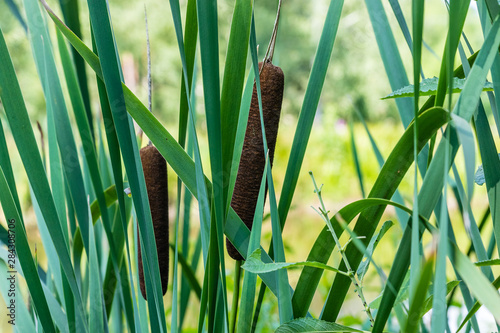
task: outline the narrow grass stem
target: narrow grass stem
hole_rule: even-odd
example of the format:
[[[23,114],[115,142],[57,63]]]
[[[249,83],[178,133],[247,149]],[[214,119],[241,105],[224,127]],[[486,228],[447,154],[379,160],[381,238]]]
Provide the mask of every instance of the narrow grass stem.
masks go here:
[[[371,324],[373,327],[374,320],[365,298],[362,290],[361,283],[357,278],[354,271],[353,271],[345,253],[344,249],[341,245],[339,239],[334,231],[328,216],[329,211],[326,210],[322,197],[322,186],[318,187],[313,174],[311,170],[309,173],[312,179],[315,190],[321,205],[317,211],[325,221],[330,231],[338,249],[342,257],[348,271],[347,275],[355,286],[355,291],[358,295],[361,300]]]
[[[232,310],[230,326],[230,333],[235,333],[236,331],[236,326],[238,310],[239,300],[239,295],[241,280],[241,267],[242,261],[238,259],[235,263],[234,280],[234,285],[232,305]]]

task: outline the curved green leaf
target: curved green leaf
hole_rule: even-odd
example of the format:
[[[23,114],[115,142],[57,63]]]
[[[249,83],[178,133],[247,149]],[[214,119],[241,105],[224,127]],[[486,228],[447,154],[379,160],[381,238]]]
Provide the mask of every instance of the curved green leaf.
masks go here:
[[[484,266],[493,266],[500,265],[500,259],[490,259],[492,260],[487,260],[476,262],[475,265],[479,267]]]
[[[498,52],[498,46],[500,43],[500,34],[497,33],[500,29],[500,19],[497,17],[488,34],[484,43],[475,60],[464,87],[464,91],[461,93],[453,112],[469,122],[476,109],[481,92],[481,86],[477,87],[477,84],[481,84],[486,80],[486,76],[493,62],[494,57]],[[426,216],[430,216],[440,198],[444,181],[443,167],[446,155],[447,146],[451,146],[449,162],[453,161],[459,148],[459,144],[456,132],[453,128],[450,128],[451,136],[443,139],[439,145],[434,158],[431,163],[424,179],[419,195],[420,209],[420,213]],[[408,267],[409,249],[408,244],[410,240],[409,232],[411,230],[407,228],[403,236],[390,273],[388,282],[395,286],[400,286]],[[392,304],[396,296],[390,291],[386,290],[382,302],[385,303],[383,310],[379,311],[374,327],[374,331],[381,332],[387,320],[392,308]]]
[[[413,125],[411,124],[396,145],[383,167],[368,197],[375,198],[391,198],[402,179],[413,162]],[[293,298],[294,314],[299,317],[305,316],[322,273],[319,269],[305,267],[299,279]],[[418,125],[419,151],[438,129],[448,121],[448,112],[441,108],[432,108],[419,115]],[[380,219],[385,207],[372,207],[363,212],[360,216],[354,232],[359,236],[366,236],[365,245],[367,245],[378,223],[372,223]],[[323,230],[317,239],[309,254],[308,261],[327,262],[334,248],[334,243],[330,234]],[[336,317],[335,313],[329,311],[323,314],[330,319]],[[360,262],[363,254],[354,249],[358,254],[355,262]],[[343,302],[338,302],[335,308],[337,312]],[[334,228],[339,232],[343,232],[340,227],[336,227],[332,220]],[[348,278],[345,282],[348,286],[351,282]],[[344,220],[349,221],[342,213]],[[329,301],[334,302],[332,297]],[[340,297],[336,292],[336,297]]]
[[[164,157],[169,165],[183,182],[193,195],[198,198],[195,167],[194,162],[174,138],[134,94],[130,90],[126,85],[122,83],[127,110]],[[49,7],[44,0],[40,0],[42,4],[46,9],[49,15],[56,25],[99,77],[102,77],[99,59],[72,31],[68,29]],[[228,213],[226,227],[225,231],[226,235],[237,248],[240,253],[246,253],[250,234],[249,230],[234,211],[232,208]],[[273,293],[277,293],[274,275],[270,274],[262,274],[260,276]],[[205,181],[209,195],[212,191],[212,185],[209,180],[205,177]],[[264,257],[263,260],[267,262],[272,262],[271,258],[263,252]]]
[[[438,83],[438,79],[439,78],[435,77],[425,79],[420,82],[420,96],[425,96],[436,95],[437,91]],[[414,86],[410,84],[394,91],[381,99],[388,99],[406,97],[414,97]],[[466,79],[454,77],[453,80],[453,93],[460,93],[463,89]],[[489,82],[485,82],[482,91],[493,91],[493,83]]]
[[[278,208],[279,210],[278,214],[281,221],[281,226],[283,229],[291,203],[299,175],[313,123],[327,71],[336,36],[344,1],[342,0],[332,0],[330,4],[313,65],[307,88],[294,137],[286,172]]]
[[[62,268],[66,275],[70,286],[77,303],[80,308],[79,314],[82,315],[83,310],[81,296],[76,280],[69,253],[64,237],[60,221],[44,168],[31,127],[30,121],[10,56],[8,52],[2,32],[0,30],[0,61],[2,64],[2,71],[0,71],[0,97],[4,106],[13,136],[34,193],[39,201],[42,213],[49,226],[49,230],[58,254]],[[49,325],[46,330],[54,331]]]
[[[310,318],[301,318],[291,321],[280,326],[274,333],[295,333],[318,332],[368,332],[355,329],[345,326],[334,323],[316,319]]]
[[[407,321],[403,332],[412,333],[417,332],[418,328],[420,324],[420,320],[423,314],[423,308],[425,304],[427,290],[432,278],[433,274],[433,268],[435,260],[434,256],[431,256],[426,262],[421,272],[420,278],[417,285],[415,290],[415,294],[410,298],[411,302],[410,307],[408,312]]]
[[[483,305],[478,301],[477,301],[467,315],[463,320],[456,332],[459,332],[463,327],[474,315],[481,307]],[[492,284],[496,289],[500,288],[500,275]]]
[[[257,248],[246,260],[242,266],[242,268],[249,272],[256,274],[274,272],[284,268],[295,268],[305,266],[318,268],[331,271],[342,274],[348,276],[348,274],[333,267],[317,262],[306,261],[298,262],[284,262],[264,263],[261,259],[261,250]]]
[[[198,299],[201,299],[201,287],[196,277],[195,273],[185,257],[184,257],[183,253],[179,252],[178,253],[178,260],[181,265],[183,270],[182,273],[186,278],[190,286],[192,291],[194,292]],[[174,250],[175,252],[175,244],[170,243],[169,245],[173,252]]]

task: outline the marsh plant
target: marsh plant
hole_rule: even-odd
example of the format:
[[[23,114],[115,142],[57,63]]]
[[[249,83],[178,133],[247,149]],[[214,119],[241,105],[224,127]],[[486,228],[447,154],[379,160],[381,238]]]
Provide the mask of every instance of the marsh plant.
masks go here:
[[[381,152],[365,118],[370,118],[371,106],[355,96],[380,91],[375,88],[345,93],[350,84],[327,93],[340,101],[354,95],[350,110],[337,111],[320,103],[324,88],[339,79],[329,74],[329,68],[348,72],[341,61],[348,44],[336,51],[336,40],[360,39],[354,28],[341,30],[343,19],[348,20],[343,0],[318,0],[314,2],[241,0],[172,0],[159,4],[172,33],[147,38],[148,45],[167,38],[176,42],[175,58],[180,67],[175,91],[180,100],[166,123],[152,100],[156,93],[149,70],[149,102],[143,102],[124,82],[124,60],[111,18],[116,7],[103,0],[69,1],[7,0],[1,5],[25,34],[10,38],[0,29],[0,200],[5,220],[0,223],[0,290],[7,307],[2,307],[3,329],[21,332],[261,332],[273,330],[277,332],[416,332],[485,331],[483,316],[500,325],[500,258],[500,161],[497,148],[500,131],[500,6],[496,0],[457,0],[437,2],[445,9],[438,34],[443,51],[433,50],[426,42],[426,26],[435,23],[430,1],[367,0],[355,9],[366,11],[373,31],[366,30],[366,39],[375,39],[380,57],[376,59],[379,77],[367,70],[361,77],[389,86],[384,103],[396,111],[402,134],[390,146],[388,155]],[[334,210],[328,197],[337,190],[330,185],[322,186],[324,175],[301,167],[308,153],[320,147],[308,144],[323,116],[337,112],[348,117],[351,155],[357,174],[349,184],[362,194]],[[315,54],[305,60],[308,66],[291,68],[285,64],[291,54],[281,50],[280,43],[291,42],[298,53],[306,44],[292,35],[288,8],[309,6],[313,3],[324,7],[321,17],[302,18],[315,26]],[[31,85],[20,84],[23,71],[16,63],[19,39],[29,44],[38,82],[43,91],[43,109],[34,115],[33,102],[24,97]],[[291,142],[279,167],[276,163],[277,133],[285,133]],[[306,191],[317,195],[309,202],[294,199],[300,176],[308,178]],[[290,242],[287,237],[311,228],[319,231],[314,242]],[[464,26],[467,18],[482,32],[479,43],[469,43]],[[298,116],[284,120],[282,109],[300,99]],[[146,27],[129,24],[127,34],[141,32],[140,48],[145,51]],[[318,215],[303,223],[294,209],[311,210],[311,205]],[[377,162],[363,167],[363,157],[374,153]],[[307,78],[294,83],[294,72],[307,70]],[[427,56],[439,59],[439,69],[429,68]],[[262,16],[257,6],[271,8],[273,15]],[[368,136],[370,144],[359,150],[359,138]],[[328,153],[320,163],[337,159],[336,154]],[[292,96],[286,86],[304,87]],[[332,136],[324,135],[321,145],[331,145]],[[290,247],[301,260],[290,262]],[[351,163],[340,162],[341,170],[353,169]],[[367,182],[366,170],[377,175]],[[46,259],[39,260],[38,252],[43,248]],[[26,187],[28,200],[18,194]],[[452,312],[462,308],[458,319]]]

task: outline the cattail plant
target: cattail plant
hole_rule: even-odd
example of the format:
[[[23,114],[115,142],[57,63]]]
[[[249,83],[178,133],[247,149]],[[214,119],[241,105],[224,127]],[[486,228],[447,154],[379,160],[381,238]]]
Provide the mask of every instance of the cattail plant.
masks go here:
[[[144,173],[153,224],[159,264],[162,288],[163,294],[165,294],[168,286],[169,264],[169,231],[168,208],[168,185],[166,161],[154,145],[147,145],[140,150],[140,155]],[[141,251],[140,245],[138,248],[138,259],[140,286],[142,296],[146,299],[146,291]]]
[[[260,185],[266,162],[260,116],[257,87],[254,83],[248,121],[243,145],[241,158],[231,202],[232,207],[250,230],[252,226],[259,192]],[[259,63],[259,71],[262,105],[262,111],[270,162],[272,167],[283,97],[284,81],[284,74],[280,67],[273,65],[272,61],[279,20],[279,9],[269,46],[263,61]],[[226,243],[228,253],[234,260],[243,260],[242,256],[227,238]]]

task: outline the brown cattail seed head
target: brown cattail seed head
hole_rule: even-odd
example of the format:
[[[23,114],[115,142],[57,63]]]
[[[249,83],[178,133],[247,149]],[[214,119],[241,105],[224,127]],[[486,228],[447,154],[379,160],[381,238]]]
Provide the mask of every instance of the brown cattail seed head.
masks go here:
[[[255,83],[250,108],[248,122],[244,140],[241,158],[231,203],[232,207],[249,229],[252,227],[260,186],[265,166],[265,158],[257,91]],[[283,97],[284,79],[284,75],[281,69],[270,62],[260,63],[259,64],[263,116],[270,161],[272,166]],[[243,258],[230,241],[226,238],[226,244],[229,255],[236,260],[242,260]]]
[[[141,148],[140,155],[144,173],[153,224],[158,257],[161,280],[163,294],[167,292],[169,269],[169,231],[168,208],[168,191],[167,168],[165,160],[156,147],[151,145]],[[142,295],[147,300],[141,251],[140,245],[138,248],[138,260],[140,287]]]

